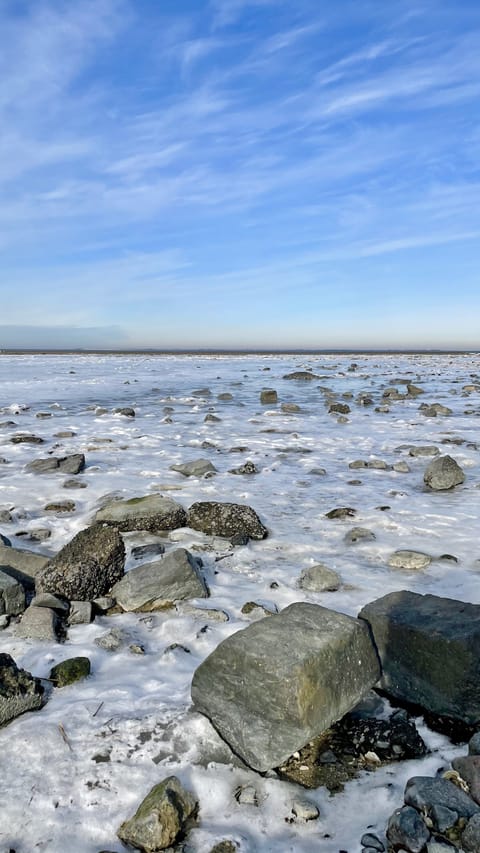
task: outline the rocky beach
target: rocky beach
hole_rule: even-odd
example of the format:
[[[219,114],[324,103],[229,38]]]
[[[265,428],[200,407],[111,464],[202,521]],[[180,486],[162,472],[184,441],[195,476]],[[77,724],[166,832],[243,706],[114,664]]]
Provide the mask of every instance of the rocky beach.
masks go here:
[[[4,354],[0,356],[0,772],[0,853],[119,853],[125,849],[193,853],[384,853],[478,853],[480,849],[480,549],[478,545],[480,364],[476,353],[262,354]]]

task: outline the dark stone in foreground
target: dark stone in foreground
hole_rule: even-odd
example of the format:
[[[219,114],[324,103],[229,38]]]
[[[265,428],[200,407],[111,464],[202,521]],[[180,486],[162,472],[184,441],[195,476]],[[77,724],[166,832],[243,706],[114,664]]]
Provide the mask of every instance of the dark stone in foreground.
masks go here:
[[[125,843],[146,853],[155,853],[170,847],[187,827],[190,819],[194,818],[197,808],[197,803],[190,793],[185,790],[175,776],[171,776],[153,788],[140,805],[134,816],[129,820],[123,823],[117,833],[118,837]]]
[[[94,525],[79,532],[41,571],[36,578],[36,592],[49,592],[63,596],[71,600],[91,600],[106,593],[124,574],[125,548],[121,537],[117,529],[104,525]]]
[[[23,669],[18,668],[12,657],[7,654],[0,654],[0,726],[27,711],[39,709],[46,701],[44,690],[39,680]]]
[[[413,704],[442,717],[450,717],[468,725],[475,725],[480,722],[480,606],[431,595],[420,595],[406,590],[389,594],[369,604],[361,610],[359,616],[370,624],[384,672],[378,686],[393,697]]]
[[[353,707],[378,679],[380,673],[377,657],[366,626],[359,620],[316,605],[297,603],[288,607],[281,613],[261,620],[227,638],[196,670],[192,684],[192,698],[198,710],[206,715],[223,738],[240,757],[253,768],[262,772],[277,766],[314,737],[326,729]]]
[[[474,815],[480,813],[480,808],[471,798],[468,794],[448,779],[417,776],[410,779],[407,783],[405,790],[405,803],[419,811],[423,810],[426,814],[431,814],[433,808],[445,808],[456,813],[458,818],[470,819]]]
[[[86,677],[91,673],[90,660],[86,657],[81,656],[68,659],[56,665],[51,669],[49,677],[57,687],[63,687],[69,685]]]
[[[430,833],[420,814],[413,807],[405,806],[393,813],[389,820],[386,834],[392,850],[406,850],[410,853],[420,853],[425,849],[425,845],[430,837]]]
[[[267,528],[263,525],[255,511],[250,506],[233,503],[212,502],[197,502],[191,505],[188,511],[188,526],[196,530],[209,534],[227,538],[240,535],[245,535],[252,539],[259,540],[266,538],[268,534]]]

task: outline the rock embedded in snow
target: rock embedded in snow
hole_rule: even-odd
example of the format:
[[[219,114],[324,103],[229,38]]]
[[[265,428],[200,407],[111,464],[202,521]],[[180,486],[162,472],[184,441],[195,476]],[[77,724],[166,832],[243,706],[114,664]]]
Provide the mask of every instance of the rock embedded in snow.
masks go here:
[[[310,371],[295,371],[290,373],[283,376],[283,379],[299,381],[307,381],[320,380],[321,377],[317,375]]]
[[[237,475],[250,475],[257,474],[258,470],[255,465],[252,461],[246,461],[245,463],[237,468],[228,470],[230,474],[231,473]]]
[[[377,680],[380,674],[378,659],[367,629],[359,620],[316,605],[298,603],[289,606],[279,614],[259,621],[225,639],[196,670],[192,683],[192,698],[195,706],[210,719],[216,729],[237,754],[251,767],[262,772],[279,765],[313,737],[326,729],[355,705]]]
[[[83,679],[90,675],[91,667],[90,660],[84,656],[75,657],[67,659],[56,665],[51,669],[49,677],[56,687],[64,687]]]
[[[427,486],[433,490],[447,490],[463,483],[465,479],[465,475],[462,469],[454,459],[448,455],[439,457],[431,462],[424,473],[424,481]]]
[[[148,495],[126,500],[116,500],[108,502],[103,508],[96,513],[95,521],[111,525],[123,532],[138,530],[144,530],[155,532],[173,530],[186,525],[187,520],[186,513],[182,506],[172,499],[158,494]]]
[[[325,515],[325,517],[331,520],[336,519],[343,519],[347,518],[352,517],[357,513],[356,509],[349,507],[338,507],[328,511]]]
[[[438,456],[440,452],[436,446],[432,445],[427,445],[425,446],[414,446],[410,447],[409,452],[409,456],[413,457],[432,456]]]
[[[303,570],[300,576],[298,584],[301,589],[312,592],[319,592],[334,591],[338,590],[341,584],[341,578],[337,573],[323,564],[319,563]]]
[[[0,653],[0,727],[25,712],[40,709],[45,703],[47,698],[41,682],[27,671],[19,668],[9,654]]]
[[[367,528],[359,527],[355,527],[346,533],[344,537],[344,541],[348,544],[355,544],[361,542],[371,541],[376,539],[375,533]]]
[[[188,526],[194,529],[209,534],[229,538],[236,536],[246,536],[251,539],[260,540],[266,538],[269,530],[262,524],[257,514],[250,506],[233,503],[228,503],[213,501],[207,502],[197,502],[191,505],[188,511]]]
[[[61,472],[74,475],[80,473],[85,467],[85,458],[84,454],[73,454],[65,457],[50,457],[34,460],[26,465],[26,471],[39,474],[57,470]]]
[[[273,389],[262,389],[260,396],[260,402],[262,405],[275,404],[278,402],[278,398],[277,391]]]
[[[170,466],[170,470],[181,473],[184,477],[202,477],[208,474],[216,473],[218,471],[213,464],[207,459],[198,459],[193,461],[179,464],[174,464]]]
[[[36,576],[36,592],[49,592],[64,596],[68,599],[88,601],[107,593],[115,582],[124,575],[125,550],[123,541],[117,529],[106,525],[97,524],[80,531]]]
[[[175,601],[194,598],[205,598],[209,595],[207,586],[200,572],[198,561],[185,549],[179,548],[160,559],[131,569],[112,589],[112,594],[121,608],[126,611],[150,611],[174,607]]]
[[[293,801],[292,808],[292,813],[297,820],[307,822],[319,819],[320,814],[319,810],[315,803],[311,802],[310,800],[297,798]]]
[[[424,553],[406,549],[393,552],[388,559],[388,564],[390,567],[410,570],[419,570],[427,567],[432,562],[432,557]]]
[[[468,725],[477,725],[480,717],[480,606],[432,595],[421,595],[407,590],[388,594],[365,606],[359,614],[370,626],[382,665],[382,677],[378,686],[392,697],[415,704],[439,716],[452,718]]]
[[[169,847],[184,833],[188,827],[189,822],[193,820],[197,812],[198,804],[192,795],[184,789],[178,779],[174,776],[170,776],[152,789],[140,805],[133,817],[122,824],[117,833],[118,837],[125,843],[146,853],[156,853]]]

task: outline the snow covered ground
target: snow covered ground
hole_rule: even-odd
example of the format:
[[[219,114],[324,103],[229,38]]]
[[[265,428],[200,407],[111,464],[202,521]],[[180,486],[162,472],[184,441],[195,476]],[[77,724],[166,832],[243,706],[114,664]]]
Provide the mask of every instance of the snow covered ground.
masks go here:
[[[90,657],[93,674],[85,681],[54,691],[43,710],[22,716],[0,730],[0,850],[93,853],[124,850],[115,833],[155,783],[174,773],[200,800],[200,821],[187,840],[193,853],[208,853],[215,842],[227,837],[239,843],[242,853],[360,851],[360,837],[370,825],[382,834],[387,816],[401,803],[404,784],[411,775],[432,773],[464,750],[417,722],[433,753],[421,761],[403,762],[362,776],[333,798],[323,789],[308,792],[274,778],[265,778],[230,763],[226,752],[207,720],[189,711],[191,677],[197,666],[225,637],[249,624],[240,607],[251,600],[280,609],[295,601],[311,601],[355,616],[365,603],[394,590],[407,589],[480,603],[478,525],[480,493],[480,390],[462,390],[480,382],[479,355],[317,355],[191,356],[0,355],[0,423],[15,421],[15,426],[0,426],[0,509],[10,510],[13,520],[0,526],[14,546],[54,554],[88,523],[107,495],[130,497],[156,492],[171,495],[187,508],[195,500],[222,500],[250,504],[270,531],[268,539],[232,549],[226,541],[209,550],[208,538],[189,530],[177,531],[168,547],[200,548],[211,598],[197,604],[225,610],[231,619],[225,623],[205,623],[172,612],[97,617],[94,623],[71,628],[64,645],[16,638],[13,624],[0,634],[0,649],[36,676],[47,677],[54,663],[80,654]],[[449,492],[429,492],[423,486],[423,473],[431,457],[410,457],[409,446],[434,445],[453,456],[466,472],[465,484]],[[87,468],[78,477],[88,488],[64,489],[65,475],[26,473],[27,462],[50,454],[86,453]],[[341,575],[340,590],[321,594],[303,592],[297,585],[302,570],[321,561]],[[403,547],[458,559],[434,559],[427,568],[416,572],[389,568],[388,555]],[[145,655],[132,654],[128,646],[112,654],[92,642],[114,625],[122,628],[133,642],[144,645]],[[170,469],[170,464],[207,457],[219,472],[208,479],[186,478]],[[304,824],[285,822],[298,795],[316,802],[321,819]],[[410,472],[348,468],[355,459],[408,462]],[[423,388],[423,396],[390,402],[381,397],[387,387],[406,393],[404,379]],[[233,795],[238,786],[251,782],[257,788],[259,806],[239,804]],[[348,545],[343,536],[354,525],[371,529],[376,539]],[[453,410],[450,416],[425,417],[418,407],[423,403],[441,403]],[[44,445],[10,444],[11,434],[26,431],[45,438]],[[75,500],[75,513],[52,514],[43,509],[50,501]],[[341,505],[357,509],[355,519],[329,521],[324,514]],[[309,368],[321,378],[307,383],[282,379],[285,373]],[[327,410],[332,399],[352,407],[344,423]],[[17,533],[48,527],[52,536],[40,544]],[[228,473],[249,459],[260,472],[250,477]],[[260,391],[266,387],[278,391],[278,405],[260,405]],[[112,412],[121,406],[134,406],[135,419]],[[281,403],[297,403],[300,412],[281,412]],[[361,405],[355,400],[362,392],[372,397],[373,405]],[[73,431],[72,438],[54,438],[63,431]],[[140,541],[129,533],[126,548]],[[389,411],[374,411],[388,402]],[[205,422],[208,413],[221,419]]]

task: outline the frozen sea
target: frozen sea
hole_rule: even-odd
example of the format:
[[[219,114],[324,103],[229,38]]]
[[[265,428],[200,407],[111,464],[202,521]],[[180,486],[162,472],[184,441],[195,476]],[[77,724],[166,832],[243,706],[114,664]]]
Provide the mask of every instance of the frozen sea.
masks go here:
[[[14,546],[53,554],[89,523],[107,496],[130,497],[159,493],[171,495],[186,508],[196,500],[232,501],[252,505],[269,531],[268,539],[236,548],[185,528],[164,541],[168,550],[182,545],[202,557],[211,597],[196,604],[228,612],[228,623],[206,622],[170,611],[97,617],[94,623],[70,628],[65,644],[41,643],[16,637],[13,623],[0,634],[0,649],[36,676],[47,677],[53,664],[80,654],[90,657],[93,674],[85,681],[54,691],[42,711],[25,714],[0,730],[0,853],[125,851],[115,834],[121,822],[133,813],[152,785],[175,773],[200,802],[199,825],[188,835],[187,851],[206,853],[222,838],[237,842],[240,853],[339,853],[360,853],[360,837],[368,827],[382,835],[387,817],[402,803],[404,784],[411,775],[432,773],[466,750],[416,721],[432,752],[425,759],[401,763],[363,774],[332,798],[324,788],[309,792],[273,777],[264,777],[233,764],[207,720],[190,710],[190,683],[195,668],[226,637],[250,624],[240,609],[249,600],[278,610],[295,601],[311,601],[355,616],[364,604],[391,591],[404,589],[480,603],[478,523],[480,500],[480,355],[467,354],[281,355],[0,355],[0,510],[9,510],[13,519],[0,525]],[[447,492],[426,491],[422,475],[432,457],[410,455],[410,448],[429,445],[453,456],[466,472],[465,484]],[[26,473],[25,465],[34,459],[82,452],[87,466],[78,477],[87,488],[63,489],[67,475]],[[297,587],[301,570],[322,561],[342,576],[337,592],[307,593]],[[405,548],[423,551],[435,558],[425,570],[413,572],[388,567],[390,553]],[[93,643],[112,626],[122,627],[132,642],[145,647],[145,655],[132,654],[127,646],[112,654]],[[210,478],[186,478],[169,466],[200,458],[211,460],[218,472]],[[309,823],[285,822],[298,795],[318,804],[320,819]],[[408,462],[409,472],[349,468],[350,461]],[[257,788],[258,806],[237,803],[233,792],[249,782]],[[407,380],[425,391],[420,397],[390,400],[382,395],[390,387],[405,395]],[[354,526],[369,528],[376,539],[347,545],[344,536]],[[354,519],[329,521],[324,514],[341,505],[357,509]],[[75,512],[53,514],[44,510],[48,502],[73,499]],[[43,437],[44,445],[11,444],[10,437],[22,431]],[[427,418],[418,407],[438,402],[452,410],[450,414]],[[312,382],[283,379],[294,370],[311,370],[319,377]],[[126,535],[127,569],[132,568],[131,546],[156,539]],[[277,390],[278,404],[261,405],[259,393],[266,388]],[[259,471],[250,476],[228,473],[249,459]],[[332,400],[351,406],[344,419],[328,411]],[[51,532],[44,542],[29,538],[38,527]],[[134,407],[135,419],[113,411],[124,406]],[[297,404],[299,412],[283,412],[282,403]]]

